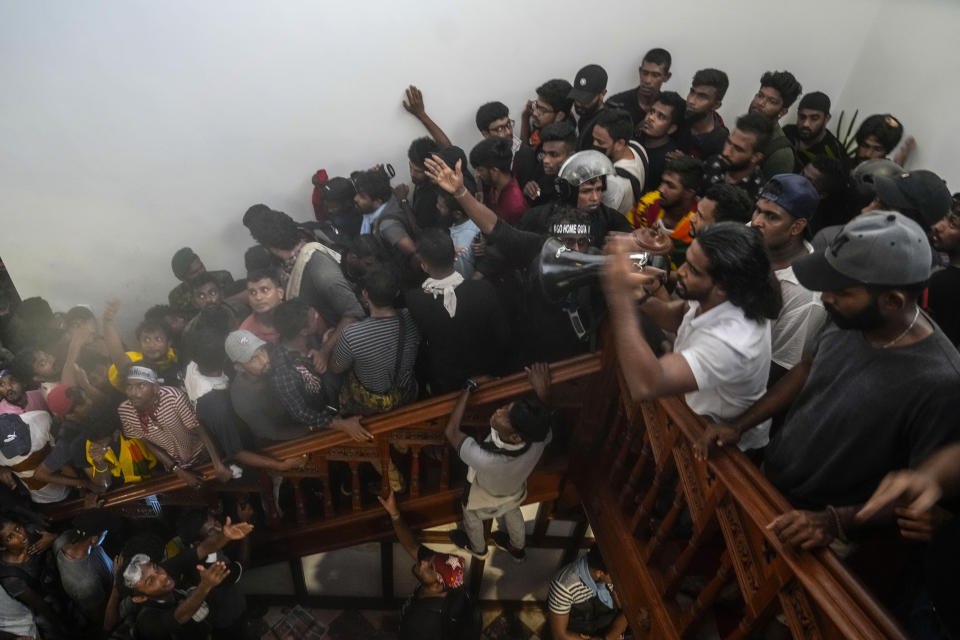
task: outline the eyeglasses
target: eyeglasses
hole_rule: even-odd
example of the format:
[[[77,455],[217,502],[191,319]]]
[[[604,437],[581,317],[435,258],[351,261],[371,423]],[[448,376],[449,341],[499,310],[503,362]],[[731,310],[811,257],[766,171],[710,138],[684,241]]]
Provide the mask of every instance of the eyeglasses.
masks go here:
[[[534,101],[532,107],[532,111],[543,114],[556,112],[555,110],[548,107],[542,105],[538,102]]]
[[[491,133],[503,133],[514,128],[515,121],[511,119],[507,123],[495,127],[491,127],[487,130]]]

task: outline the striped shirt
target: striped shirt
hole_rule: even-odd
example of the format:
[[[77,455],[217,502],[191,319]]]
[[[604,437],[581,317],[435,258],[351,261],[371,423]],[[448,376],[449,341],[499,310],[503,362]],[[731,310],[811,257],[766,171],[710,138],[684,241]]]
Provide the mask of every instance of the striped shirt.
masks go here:
[[[550,584],[547,603],[549,612],[561,615],[569,614],[573,605],[584,603],[592,599],[594,595],[590,588],[580,579],[577,569],[578,560],[563,568]]]
[[[334,361],[347,370],[351,368],[359,381],[370,393],[385,393],[392,388],[398,388],[406,392],[415,388],[413,369],[420,342],[420,334],[408,311],[402,308],[395,316],[369,318],[346,326],[340,336],[333,355]],[[398,379],[394,381],[399,335],[399,322],[402,318],[405,333]]]
[[[177,388],[161,385],[157,388],[156,405],[149,413],[141,414],[127,399],[116,409],[123,425],[123,435],[128,438],[139,438],[165,451],[177,464],[188,467],[204,458],[204,448],[198,434],[199,424],[192,405],[184,392]]]

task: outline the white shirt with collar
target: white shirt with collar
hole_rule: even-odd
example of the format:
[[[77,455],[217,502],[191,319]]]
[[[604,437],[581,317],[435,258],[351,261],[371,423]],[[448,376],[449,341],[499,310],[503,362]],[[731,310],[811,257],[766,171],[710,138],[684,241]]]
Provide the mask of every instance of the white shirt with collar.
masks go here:
[[[699,389],[685,394],[686,403],[696,413],[720,422],[734,419],[755,403],[766,391],[771,358],[771,323],[768,319],[758,323],[746,317],[742,309],[727,301],[698,315],[699,302],[692,300],[678,330],[674,351],[684,357],[695,377]],[[770,419],[743,434],[739,444],[741,451],[765,446],[769,440]]]

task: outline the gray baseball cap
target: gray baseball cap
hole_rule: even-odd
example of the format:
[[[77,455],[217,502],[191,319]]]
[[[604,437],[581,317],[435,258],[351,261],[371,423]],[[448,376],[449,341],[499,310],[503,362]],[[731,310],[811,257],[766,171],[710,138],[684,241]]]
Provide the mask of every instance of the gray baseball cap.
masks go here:
[[[859,216],[842,227],[824,251],[802,256],[793,263],[793,270],[801,285],[812,291],[838,290],[862,284],[887,285],[911,285],[926,281],[931,274],[932,252],[926,233],[916,222],[899,213],[887,211],[873,211]]]
[[[246,330],[237,330],[229,333],[225,341],[225,352],[232,362],[242,364],[249,362],[253,357],[258,348],[266,344],[266,342],[259,338],[251,332]]]

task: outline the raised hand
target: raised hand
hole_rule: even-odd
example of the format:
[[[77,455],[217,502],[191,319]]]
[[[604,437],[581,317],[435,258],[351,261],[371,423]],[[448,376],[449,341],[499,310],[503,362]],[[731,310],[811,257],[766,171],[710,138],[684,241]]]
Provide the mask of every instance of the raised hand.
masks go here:
[[[202,565],[197,565],[197,570],[200,576],[200,585],[208,589],[212,589],[221,583],[227,576],[229,572],[224,562],[217,562],[205,569]]]
[[[396,504],[396,498],[392,488],[385,499],[378,495],[377,498],[384,510],[392,517],[399,516],[399,511]]]
[[[248,522],[244,522],[232,523],[229,515],[226,519],[222,529],[224,536],[231,540],[239,540],[245,537],[253,530],[254,526]]]
[[[425,108],[421,91],[415,85],[411,85],[405,90],[406,98],[403,102],[404,109],[416,117],[421,118],[425,116]]]
[[[429,179],[450,194],[459,194],[462,188],[465,191],[463,179],[462,166],[462,160],[458,160],[454,169],[452,169],[438,156],[435,154],[431,157],[424,158],[425,171]]]
[[[536,394],[541,400],[545,401],[549,396],[551,385],[551,375],[548,363],[539,362],[531,365],[525,368],[529,380]]]

